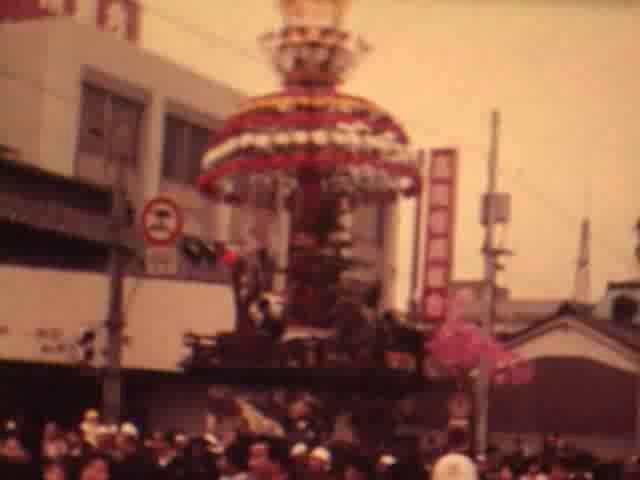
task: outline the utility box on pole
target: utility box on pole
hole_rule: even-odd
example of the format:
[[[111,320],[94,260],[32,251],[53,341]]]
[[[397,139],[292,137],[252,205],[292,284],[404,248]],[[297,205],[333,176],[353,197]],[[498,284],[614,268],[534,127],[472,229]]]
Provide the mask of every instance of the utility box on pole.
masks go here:
[[[502,193],[496,192],[491,194],[487,193],[482,195],[480,222],[482,226],[486,227],[490,225],[504,225],[509,223],[511,219],[511,195],[507,193]]]

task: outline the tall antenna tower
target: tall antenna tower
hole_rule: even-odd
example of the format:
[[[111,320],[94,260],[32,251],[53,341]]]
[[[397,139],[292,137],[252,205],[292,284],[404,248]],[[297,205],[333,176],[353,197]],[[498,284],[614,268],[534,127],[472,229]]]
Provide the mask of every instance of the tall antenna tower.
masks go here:
[[[577,257],[574,284],[574,301],[577,303],[583,303],[588,304],[591,300],[591,231],[589,219],[584,219],[581,226],[578,255]]]

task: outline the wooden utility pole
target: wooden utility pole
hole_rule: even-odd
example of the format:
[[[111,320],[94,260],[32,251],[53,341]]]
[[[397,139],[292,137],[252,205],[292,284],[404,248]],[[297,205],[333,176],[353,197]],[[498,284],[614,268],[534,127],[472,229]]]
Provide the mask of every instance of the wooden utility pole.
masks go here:
[[[488,183],[482,213],[485,229],[485,236],[483,248],[484,261],[484,297],[486,309],[482,323],[482,328],[485,335],[489,336],[493,335],[493,324],[496,314],[496,277],[498,252],[494,246],[494,230],[497,222],[496,213],[496,192],[498,148],[499,113],[494,110],[491,117],[491,141],[488,162]],[[476,454],[486,454],[488,446],[488,425],[490,380],[489,378],[488,359],[484,358],[481,361],[476,387],[475,424],[475,448]]]
[[[104,421],[108,424],[118,424],[120,420],[121,408],[121,386],[122,350],[124,319],[123,305],[124,287],[124,275],[126,256],[125,248],[123,244],[123,233],[127,219],[127,178],[122,145],[130,133],[124,126],[116,126],[112,136],[107,138],[106,155],[106,161],[114,167],[115,174],[112,180],[111,199],[111,209],[112,237],[110,247],[109,267],[110,283],[108,314],[106,325],[107,336],[106,359],[106,364],[104,372],[102,397]]]

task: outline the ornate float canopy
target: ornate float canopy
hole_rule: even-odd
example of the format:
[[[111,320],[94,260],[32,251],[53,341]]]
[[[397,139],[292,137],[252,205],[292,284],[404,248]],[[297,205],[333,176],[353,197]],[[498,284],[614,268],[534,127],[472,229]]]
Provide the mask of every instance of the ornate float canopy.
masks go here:
[[[304,174],[310,172],[321,181],[323,188],[330,191],[342,191],[363,199],[392,197],[397,194],[414,195],[420,187],[416,152],[411,150],[406,132],[387,112],[366,99],[339,93],[335,90],[370,48],[363,40],[343,30],[341,24],[348,2],[344,0],[281,0],[280,5],[285,24],[280,30],[266,34],[260,40],[276,70],[282,78],[284,88],[281,92],[251,99],[228,119],[221,131],[217,133],[203,159],[203,172],[198,182],[199,189],[218,198],[239,199],[242,195],[235,179],[241,176],[244,180],[243,192],[251,190],[251,186],[264,189],[277,183],[293,192]]]

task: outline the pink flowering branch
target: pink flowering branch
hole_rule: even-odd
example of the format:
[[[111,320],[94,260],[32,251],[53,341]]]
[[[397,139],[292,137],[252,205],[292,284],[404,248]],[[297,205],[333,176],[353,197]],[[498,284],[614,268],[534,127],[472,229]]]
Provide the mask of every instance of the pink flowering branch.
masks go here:
[[[493,337],[486,334],[477,326],[460,318],[460,312],[462,308],[469,300],[466,295],[462,294],[453,301],[446,321],[440,325],[432,338],[425,346],[434,364],[448,374],[457,378],[466,378],[479,367],[482,360],[486,361],[492,380],[498,384],[524,384],[530,382],[533,376],[533,372],[531,364],[516,354],[507,350],[504,346]]]

